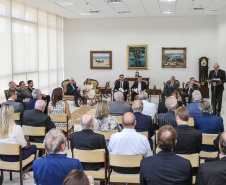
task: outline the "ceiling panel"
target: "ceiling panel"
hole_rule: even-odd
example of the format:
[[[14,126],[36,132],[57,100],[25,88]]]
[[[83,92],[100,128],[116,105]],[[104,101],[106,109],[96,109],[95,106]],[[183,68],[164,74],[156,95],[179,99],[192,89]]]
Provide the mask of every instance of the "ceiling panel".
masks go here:
[[[160,12],[160,8],[159,1],[157,0],[141,0],[141,4],[143,4],[143,6],[146,11],[147,15],[159,14]]]
[[[174,2],[160,2],[160,8],[161,12],[170,11],[168,10],[175,12],[176,8],[176,1]]]
[[[143,6],[143,5],[140,0],[123,0],[123,1],[128,7],[133,14],[144,15],[146,15],[146,11]]]

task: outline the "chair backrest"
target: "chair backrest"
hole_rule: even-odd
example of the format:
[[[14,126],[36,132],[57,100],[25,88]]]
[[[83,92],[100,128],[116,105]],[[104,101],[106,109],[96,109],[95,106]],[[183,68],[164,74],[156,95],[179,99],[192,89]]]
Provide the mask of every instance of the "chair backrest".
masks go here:
[[[214,145],[213,142],[216,138],[217,138],[218,134],[204,134],[203,132],[202,137],[202,144],[210,145]]]
[[[45,136],[46,132],[46,128],[44,127],[38,127],[26,126],[24,125],[22,126],[24,135],[29,136]]]
[[[100,134],[104,135],[105,139],[106,140],[110,140],[111,135],[112,135],[118,132],[117,130],[107,131],[100,131],[94,130],[94,132]]]
[[[21,118],[21,113],[14,113],[14,120],[20,120]]]
[[[110,166],[125,167],[140,167],[140,162],[143,158],[143,156],[141,155],[119,155],[111,153],[109,155],[109,164]]]
[[[67,114],[50,114],[50,116],[53,122],[67,122],[68,121],[67,117],[68,119]]]
[[[0,155],[20,155],[21,147],[21,145],[16,143],[17,144],[7,143],[0,143]]]
[[[4,90],[4,92],[6,100],[8,100],[8,90]]]
[[[93,88],[96,89],[97,89],[98,85],[99,87],[99,82],[98,81],[94,79],[90,79],[91,84],[93,84]],[[87,81],[84,81],[83,85],[85,85],[85,82]]]
[[[189,160],[191,164],[192,167],[199,167],[200,161],[200,159],[199,154],[188,154],[190,155],[182,154],[177,154],[177,155]]]
[[[194,127],[194,119],[193,118],[189,118],[188,123],[188,125]]]
[[[201,85],[200,82],[195,80],[195,84],[197,84],[200,89]],[[191,83],[189,82],[191,81],[187,82],[185,86],[184,85],[185,83],[183,81],[183,88],[184,88]]]
[[[69,79],[65,79],[67,80],[62,81],[61,85],[63,89],[64,93],[66,93],[67,89],[67,84],[69,83]]]
[[[119,124],[122,124],[122,116],[114,116],[116,120],[117,120]]]
[[[79,159],[80,162],[94,163],[105,162],[105,149],[89,150],[85,150],[73,149],[73,155],[72,153],[73,158]]]
[[[149,133],[147,132],[138,132],[138,133],[143,135],[148,138],[146,139],[149,139]]]
[[[170,80],[168,80],[168,81],[163,83],[164,84],[164,88],[168,82],[170,82]],[[175,80],[176,84],[177,82],[180,88],[180,82],[177,80]]]

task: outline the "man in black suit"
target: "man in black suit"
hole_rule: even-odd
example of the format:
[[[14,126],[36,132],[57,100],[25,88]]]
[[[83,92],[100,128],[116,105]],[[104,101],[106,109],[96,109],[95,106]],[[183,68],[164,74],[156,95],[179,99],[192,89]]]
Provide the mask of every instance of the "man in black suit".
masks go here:
[[[164,91],[165,92],[161,92],[161,100],[164,101],[165,101],[165,96],[169,97],[170,95],[169,96],[169,91],[166,91],[170,88],[173,88],[176,92],[179,91],[179,85],[176,81],[175,83],[175,78],[173,75],[170,80],[171,81],[169,81],[165,84]]]
[[[156,155],[145,158],[141,161],[140,174],[140,184],[143,185],[166,185],[164,184],[171,185],[192,185],[192,168],[189,160],[188,160],[176,155],[172,150],[175,145],[177,141],[177,134],[175,130],[172,126],[167,125],[160,128],[158,132],[157,138],[158,142],[158,147],[162,150]]]
[[[220,69],[219,70],[219,66],[216,62],[213,67],[214,67],[214,70],[211,70],[209,73],[209,77],[207,78],[211,79],[216,78],[220,78],[220,79],[222,82],[223,83],[217,86],[216,87],[216,108],[218,116],[220,116],[221,111],[222,99],[223,92],[224,88],[224,84],[222,84],[226,82],[226,80],[225,71]],[[214,86],[211,86],[212,98],[212,104],[213,106],[214,92]]]
[[[37,100],[35,104],[35,109],[31,110],[26,110],[23,115],[24,125],[36,127],[45,127],[47,132],[53,128],[56,128],[55,124],[51,121],[50,117],[45,114],[44,113],[45,108],[46,104],[44,100]],[[44,139],[44,136],[30,136],[29,140],[35,142],[42,143]]]
[[[78,105],[78,100],[79,96],[83,101],[84,99],[84,97],[82,97],[79,91],[80,91],[80,88],[77,87],[75,82],[74,79],[75,78],[70,78],[68,85],[67,83],[67,88],[66,95],[74,95],[75,106],[76,105],[77,107],[81,107]]]
[[[123,93],[124,97],[124,101],[128,100],[127,99],[127,95],[129,90],[129,84],[128,82],[124,80],[124,75],[122,74],[119,76],[120,80],[119,79],[115,85],[114,90],[115,91],[121,91]]]
[[[188,125],[189,116],[189,112],[187,108],[185,107],[181,107],[177,109],[175,113],[177,124],[179,126],[175,127],[175,129],[177,132],[177,141],[176,145],[173,150],[176,154],[191,154],[198,153],[201,151],[202,139],[202,132],[199,131],[193,128]]]
[[[182,101],[185,106],[186,106],[186,102],[185,97],[188,97],[188,103],[191,103],[192,95],[193,91],[195,90],[199,90],[199,88],[197,84],[195,84],[195,80],[192,76],[190,79],[190,83],[188,83],[188,85],[182,90],[187,93],[185,94],[181,94]]]
[[[103,135],[99,134],[93,132],[94,122],[94,118],[93,116],[89,114],[86,114],[81,117],[81,121],[80,122],[83,129],[83,130],[78,132],[74,132],[71,136],[71,141],[70,143],[72,152],[75,147],[75,149],[86,150],[105,149],[105,151],[108,155],[108,151],[105,143],[105,139]],[[82,163],[83,169],[86,170],[99,170],[103,165],[103,163]]]
[[[222,157],[221,160],[211,162],[207,162],[203,164],[199,167],[199,170],[196,179],[196,185],[221,185],[225,184],[226,180],[226,139],[226,132],[223,132],[221,136],[220,135],[219,145],[219,149],[221,153]]]
[[[134,101],[135,94],[136,95],[138,95],[141,91],[145,91],[148,90],[146,82],[142,81],[142,77],[140,75],[137,80],[137,82],[136,80],[131,88],[132,91],[131,96],[131,100]]]

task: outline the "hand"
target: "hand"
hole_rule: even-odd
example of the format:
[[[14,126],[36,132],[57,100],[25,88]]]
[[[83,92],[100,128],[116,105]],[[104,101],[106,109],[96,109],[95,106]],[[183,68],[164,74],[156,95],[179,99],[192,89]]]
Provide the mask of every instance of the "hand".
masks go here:
[[[30,99],[26,98],[24,100],[25,103],[29,102],[29,100]]]
[[[46,95],[44,94],[40,94],[43,96],[41,97],[46,97]]]
[[[80,91],[80,88],[77,88],[78,91]]]
[[[134,90],[135,89],[132,89],[132,93]]]

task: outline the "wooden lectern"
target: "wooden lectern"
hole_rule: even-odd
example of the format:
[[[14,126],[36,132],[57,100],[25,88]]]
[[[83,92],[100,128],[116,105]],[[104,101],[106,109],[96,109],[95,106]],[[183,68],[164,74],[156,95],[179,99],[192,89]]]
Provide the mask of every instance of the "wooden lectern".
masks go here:
[[[207,82],[214,87],[212,94],[213,92],[213,97],[212,95],[211,98],[212,100],[212,96],[213,98],[212,103],[213,103],[212,107],[213,105],[213,115],[216,115],[216,86],[221,85],[222,84],[222,80],[221,82],[220,78],[215,78],[211,79],[208,79]]]

